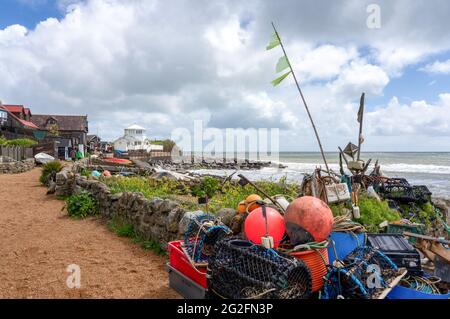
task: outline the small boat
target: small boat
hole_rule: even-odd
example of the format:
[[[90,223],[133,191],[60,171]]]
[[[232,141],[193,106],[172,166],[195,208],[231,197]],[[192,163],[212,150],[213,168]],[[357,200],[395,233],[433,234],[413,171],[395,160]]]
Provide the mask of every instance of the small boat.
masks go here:
[[[102,161],[108,163],[118,164],[125,165],[131,165],[132,163],[132,161],[127,159],[123,159],[117,158],[111,157],[113,158],[103,158]]]

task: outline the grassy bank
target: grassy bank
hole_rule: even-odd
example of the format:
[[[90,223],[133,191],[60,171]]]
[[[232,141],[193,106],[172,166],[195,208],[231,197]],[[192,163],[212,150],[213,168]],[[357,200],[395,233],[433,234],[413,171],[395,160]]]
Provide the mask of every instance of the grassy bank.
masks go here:
[[[157,197],[177,200],[184,206],[189,209],[202,209],[204,206],[197,205],[197,198],[207,195],[209,199],[209,211],[216,212],[222,208],[236,208],[240,201],[244,200],[248,195],[255,193],[255,189],[251,185],[241,186],[236,181],[229,181],[222,185],[220,181],[212,177],[205,177],[198,183],[193,184],[186,182],[176,181],[165,179],[155,179],[140,177],[131,177],[127,178],[121,177],[115,177],[102,179],[109,187],[113,193],[124,192],[141,192],[145,197],[150,198]],[[285,178],[274,181],[260,181],[255,183],[268,194],[272,196],[281,194],[289,198],[296,198],[298,195],[298,184],[287,182]]]

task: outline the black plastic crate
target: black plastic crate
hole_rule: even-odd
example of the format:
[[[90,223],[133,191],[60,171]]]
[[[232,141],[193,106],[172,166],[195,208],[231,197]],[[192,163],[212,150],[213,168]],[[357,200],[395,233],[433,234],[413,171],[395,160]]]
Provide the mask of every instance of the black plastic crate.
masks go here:
[[[173,289],[178,293],[185,299],[205,299],[208,290],[201,286],[171,266],[167,262],[167,270],[169,274],[169,287]]]
[[[431,196],[432,194],[428,187],[424,185],[414,185],[412,188],[413,192],[416,202],[421,203],[425,203],[431,201]]]
[[[423,273],[421,265],[420,255],[418,251],[410,244],[406,238],[399,234],[368,234],[367,241],[369,246],[379,250],[393,261],[397,266],[406,268],[410,274],[421,274]]]

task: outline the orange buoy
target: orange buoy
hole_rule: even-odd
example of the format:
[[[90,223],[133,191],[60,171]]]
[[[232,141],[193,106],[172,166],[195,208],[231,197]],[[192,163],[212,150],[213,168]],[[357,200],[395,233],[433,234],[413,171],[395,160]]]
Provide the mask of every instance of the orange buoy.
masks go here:
[[[292,201],[289,205],[285,213],[286,232],[290,238],[291,243],[294,245],[302,244],[310,242],[320,242],[325,240],[331,232],[333,227],[333,215],[331,210],[326,203],[319,199],[311,196],[303,196]]]
[[[318,291],[323,288],[324,282],[324,277],[327,273],[327,269],[326,266],[329,262],[328,256],[328,252],[327,248],[323,248],[316,250],[310,250],[295,252],[290,253],[290,255],[305,262],[311,272],[312,280],[312,291],[314,292]]]
[[[248,196],[247,197],[245,200],[247,207],[248,205],[247,211],[250,212],[259,207],[261,206],[255,203],[258,200],[262,200],[262,199],[259,195],[255,194],[252,194]]]
[[[102,176],[107,177],[111,177],[111,175],[110,171],[106,170],[104,172],[103,170]]]
[[[242,214],[246,212],[247,205],[244,199],[243,201],[239,202],[239,203],[236,210],[237,210],[237,212]]]
[[[261,244],[262,242],[261,238],[267,235],[272,236],[275,249],[283,238],[285,233],[285,228],[284,219],[282,215],[276,210],[270,207],[266,207],[267,225],[266,223],[266,219],[263,215],[262,207],[258,207],[251,212],[247,217],[245,221],[244,228],[245,234],[249,240],[256,244]]]

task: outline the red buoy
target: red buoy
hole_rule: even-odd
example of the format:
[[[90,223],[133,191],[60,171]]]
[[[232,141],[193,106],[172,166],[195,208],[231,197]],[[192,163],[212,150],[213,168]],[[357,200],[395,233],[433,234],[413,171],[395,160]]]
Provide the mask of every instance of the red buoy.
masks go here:
[[[286,231],[293,245],[303,244],[309,242],[320,242],[326,239],[332,230],[333,226],[333,215],[331,210],[326,203],[319,199],[311,196],[303,196],[292,201],[289,205],[284,216],[286,227]]]
[[[262,207],[258,207],[251,212],[247,217],[245,221],[244,230],[246,235],[249,240],[256,244],[261,244],[261,237],[266,236],[266,220],[263,215]],[[274,245],[275,249],[278,246],[283,237],[285,233],[285,225],[283,216],[279,212],[274,209],[270,207],[266,207],[267,225],[268,235],[273,237]]]

